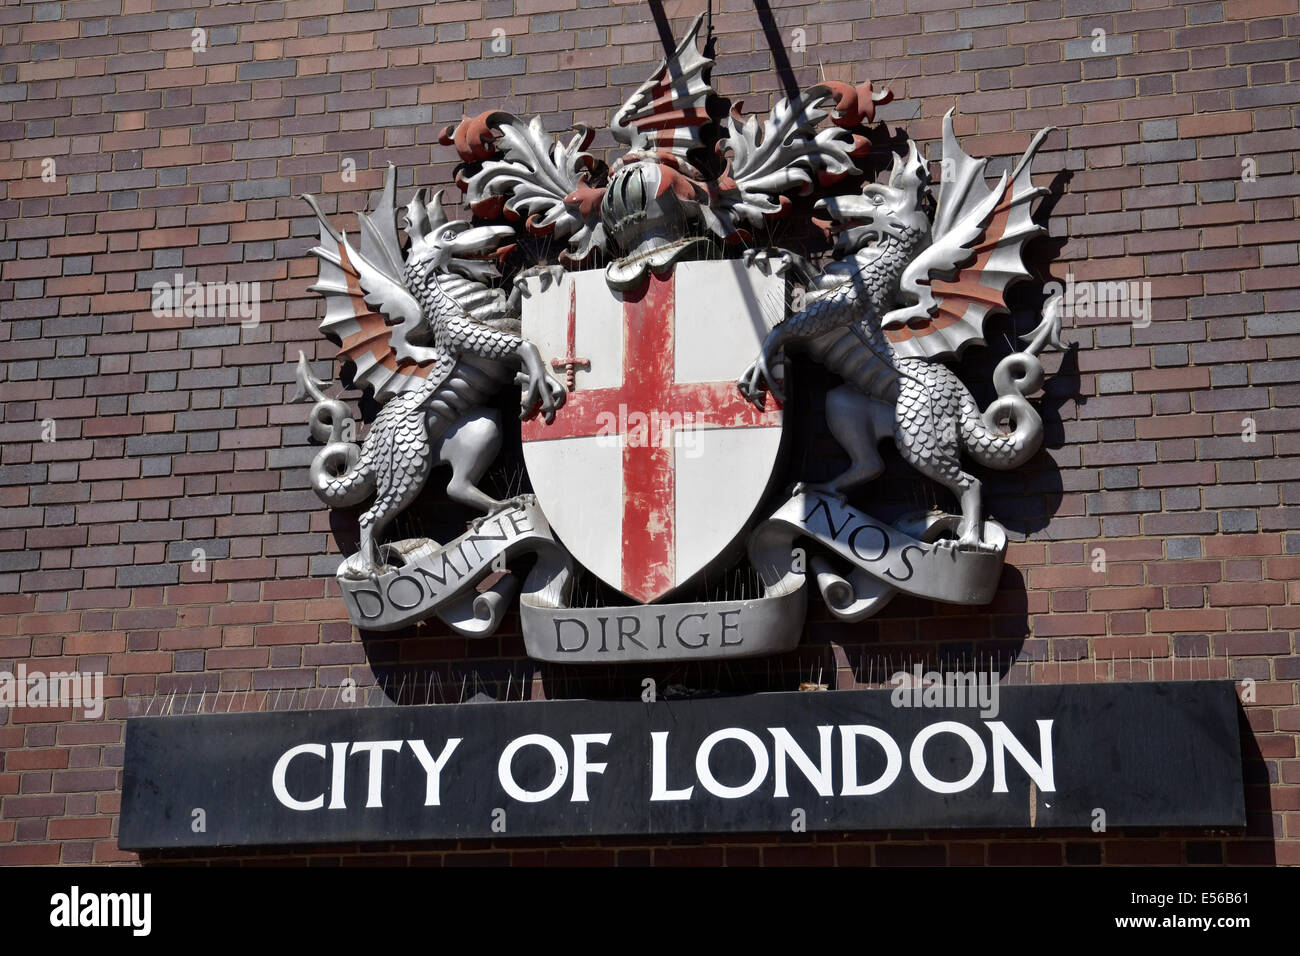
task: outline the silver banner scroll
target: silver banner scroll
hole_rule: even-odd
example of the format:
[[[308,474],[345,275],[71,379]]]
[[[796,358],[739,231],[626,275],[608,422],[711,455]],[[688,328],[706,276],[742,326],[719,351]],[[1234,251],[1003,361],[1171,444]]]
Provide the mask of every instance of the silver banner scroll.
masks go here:
[[[950,540],[938,541],[939,535],[954,528],[958,518],[940,512],[909,515],[897,525],[887,525],[827,495],[813,493],[794,496],[753,532],[749,545],[750,559],[767,585],[787,586],[798,570],[809,569],[831,613],[841,620],[856,621],[878,612],[899,591],[947,603],[981,605],[991,600],[996,590],[1006,547],[1005,528],[991,520],[984,520],[981,550],[957,550]],[[796,537],[808,537],[850,567],[844,574],[822,555],[813,555],[804,562],[778,562],[779,555],[789,555]]]
[[[479,638],[494,633],[518,589],[522,634],[529,655],[539,661],[581,663],[737,658],[783,653],[799,643],[806,610],[805,578],[810,574],[831,612],[841,620],[856,621],[878,612],[899,591],[953,604],[987,604],[996,590],[1006,544],[1005,530],[986,519],[981,551],[959,550],[936,539],[958,519],[944,514],[912,515],[893,527],[822,494],[801,494],[790,499],[751,534],[748,555],[765,588],[762,597],[725,601],[569,608],[572,572],[569,555],[554,537],[540,509],[531,501],[498,514],[445,545],[421,538],[389,545],[402,561],[374,579],[338,575],[350,619],[361,629],[391,631],[436,615],[461,634]],[[508,560],[531,552],[537,560],[523,582],[506,568]],[[825,553],[807,557],[795,539],[812,539]]]
[[[762,597],[742,600],[581,608],[569,608],[541,601],[542,593],[526,593],[521,596],[520,611],[525,646],[532,657],[541,661],[579,663],[729,659],[781,653],[796,647],[800,639],[806,607],[805,590],[797,587],[787,591],[769,591]]]
[[[469,637],[489,636],[499,624],[518,586],[518,577],[505,572],[509,557],[535,552],[538,558],[524,585],[527,591],[564,593],[571,573],[568,556],[553,537],[546,519],[536,504],[530,501],[495,515],[444,546],[425,538],[392,543],[386,549],[401,556],[402,564],[372,579],[346,576],[341,568],[337,577],[351,621],[360,628],[377,631],[395,630],[436,615],[458,632]]]

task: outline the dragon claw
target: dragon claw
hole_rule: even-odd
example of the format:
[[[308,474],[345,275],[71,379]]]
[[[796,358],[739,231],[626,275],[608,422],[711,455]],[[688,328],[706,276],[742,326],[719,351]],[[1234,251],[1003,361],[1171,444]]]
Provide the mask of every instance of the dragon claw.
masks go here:
[[[742,395],[759,409],[765,408],[764,392],[771,393],[778,402],[784,404],[785,398],[781,386],[777,384],[779,380],[772,374],[766,348],[750,367],[745,370],[737,384]],[[776,361],[776,367],[783,367],[785,362],[783,354]]]
[[[470,520],[469,525],[475,533],[479,532],[483,524],[505,512],[525,507],[536,502],[536,496],[531,493],[524,493],[494,503],[485,514]]]
[[[791,497],[807,494],[819,494],[834,498],[842,506],[847,505],[847,494],[844,490],[838,489],[831,485],[801,481],[796,483],[791,490]]]
[[[761,248],[748,248],[742,251],[741,258],[747,267],[756,269],[766,275],[779,276],[801,272],[806,272],[806,263],[800,256],[788,250],[773,246]]]
[[[960,551],[965,552],[994,553],[998,550],[995,546],[984,543],[978,534],[964,533],[957,538],[949,537],[941,538],[933,543],[933,548],[956,552]]]
[[[752,364],[741,376],[737,382],[737,388],[744,398],[760,410],[765,410],[766,400],[764,390],[754,384],[755,368]]]
[[[343,576],[352,579],[362,579],[369,580],[373,583],[377,583],[379,579],[389,568],[381,562],[373,560],[359,552],[344,560],[340,568]]]
[[[567,397],[567,389],[544,370],[534,372],[520,372],[516,374],[516,383],[521,387],[520,406],[520,419],[526,421],[541,413],[547,424],[553,423],[556,411],[564,405]]]
[[[561,265],[536,265],[520,271],[514,280],[515,286],[524,297],[530,296],[527,279],[537,277],[540,282],[540,291],[545,291],[553,285],[558,286],[566,270]]]

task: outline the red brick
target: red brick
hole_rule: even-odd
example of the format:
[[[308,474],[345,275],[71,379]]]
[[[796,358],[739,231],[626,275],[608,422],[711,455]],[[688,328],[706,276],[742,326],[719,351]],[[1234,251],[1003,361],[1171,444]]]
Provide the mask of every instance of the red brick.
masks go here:
[[[0,865],[15,866],[51,865],[60,862],[60,843],[20,843],[20,844],[0,845]]]

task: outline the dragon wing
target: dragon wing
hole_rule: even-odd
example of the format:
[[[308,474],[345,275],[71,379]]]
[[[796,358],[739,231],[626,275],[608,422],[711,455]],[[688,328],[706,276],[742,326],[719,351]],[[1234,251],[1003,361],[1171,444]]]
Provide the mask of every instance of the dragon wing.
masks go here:
[[[884,332],[899,358],[922,358],[936,361],[959,355],[969,344],[984,344],[984,320],[991,314],[1008,311],[1004,294],[1013,283],[1031,277],[1021,260],[1024,242],[1046,231],[1032,220],[1032,201],[1048,191],[1032,184],[1031,161],[1053,127],[1039,131],[1010,175],[1004,174],[991,192],[983,176],[988,159],[973,159],[962,150],[954,134],[951,109],[944,117],[942,172],[931,244],[907,266],[901,279],[900,297],[909,304],[886,314],[881,321]]]
[[[320,325],[321,330],[339,340],[339,354],[355,364],[354,382],[358,388],[371,388],[378,403],[419,385],[435,370],[434,356],[427,356],[406,344],[406,335],[424,322],[420,305],[405,287],[401,279],[404,257],[396,234],[395,169],[390,164],[377,210],[369,215],[360,215],[361,250],[354,249],[344,233],[334,230],[312,196],[304,196],[320,222],[320,243],[310,251],[318,260],[318,280],[308,288],[326,298],[326,314]]]

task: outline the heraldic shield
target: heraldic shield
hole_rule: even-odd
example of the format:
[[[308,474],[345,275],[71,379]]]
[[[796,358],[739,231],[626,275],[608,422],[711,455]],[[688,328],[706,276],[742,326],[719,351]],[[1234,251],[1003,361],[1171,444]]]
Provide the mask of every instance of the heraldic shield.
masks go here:
[[[541,415],[522,424],[524,458],[540,508],[567,551],[599,579],[637,602],[650,603],[664,598],[734,554],[773,477],[782,438],[783,411],[776,401],[759,410],[739,393],[735,381],[773,327],[785,317],[785,278],[733,261],[686,261],[624,293],[608,286],[604,270],[573,271],[543,290],[541,279],[532,278],[522,308],[523,336],[534,343],[550,367],[565,378],[569,391],[563,412],[548,423]]]

